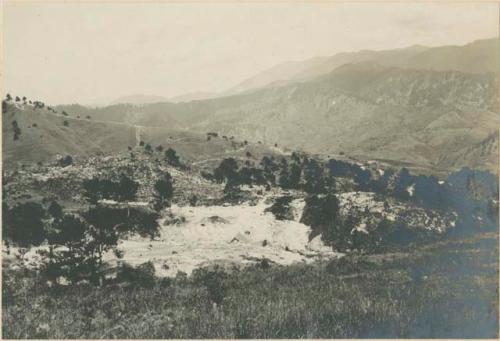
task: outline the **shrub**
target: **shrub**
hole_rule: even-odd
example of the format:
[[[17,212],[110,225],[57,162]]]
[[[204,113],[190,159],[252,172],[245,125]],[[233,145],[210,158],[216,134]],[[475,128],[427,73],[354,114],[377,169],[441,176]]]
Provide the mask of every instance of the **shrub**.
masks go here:
[[[73,159],[71,155],[66,155],[66,156],[59,160],[59,164],[61,167],[65,167],[69,166],[73,164]]]
[[[171,148],[168,148],[165,152],[165,159],[169,165],[176,167],[178,167],[182,166],[182,165],[178,156],[176,153],[176,151]]]
[[[293,197],[289,196],[283,196],[278,198],[277,198],[273,204],[269,207],[265,209],[265,212],[269,212],[273,213],[273,214],[277,220],[293,220],[293,213],[291,209],[290,204],[293,199]]]
[[[3,213],[5,216],[5,224],[3,227],[5,230],[5,236],[15,244],[23,247],[38,246],[46,239],[46,233],[44,227],[45,210],[43,208],[40,204],[33,202],[28,202],[26,203],[19,203],[11,209]]]
[[[126,175],[122,175],[117,186],[115,197],[116,198],[120,201],[131,201],[135,200],[137,191],[139,186],[137,182],[134,181],[127,176]]]
[[[21,134],[21,130],[16,120],[15,119],[12,123],[12,125],[14,133],[14,138],[13,136],[14,141],[19,139],[19,137]]]
[[[230,181],[237,182],[238,178],[238,164],[234,158],[227,158],[222,160],[220,164],[214,171],[214,177],[217,182],[221,183],[225,180]]]
[[[118,182],[114,182],[110,180],[95,178],[84,180],[82,184],[85,196],[89,202],[94,204],[103,199],[113,199],[119,201],[131,201],[135,200],[138,188],[138,184],[127,176],[123,174]]]
[[[63,214],[63,210],[61,206],[55,201],[52,201],[48,208],[47,212],[48,212],[53,218],[58,219],[62,218]]]
[[[125,263],[118,268],[117,276],[117,280],[125,282],[143,287],[151,288],[155,283],[155,269],[153,263],[150,261],[148,261],[134,268],[134,267],[126,263]]]
[[[328,194],[323,196],[313,195],[308,196],[305,200],[305,205],[300,222],[312,227],[312,236],[322,234],[323,239],[327,242],[332,240],[333,238],[332,234],[337,220],[339,207],[339,202],[335,195],[331,194]]]
[[[155,209],[161,209],[171,204],[169,202],[173,196],[174,190],[172,180],[170,173],[166,172],[163,177],[157,180],[154,186],[155,194],[154,192],[155,202]]]

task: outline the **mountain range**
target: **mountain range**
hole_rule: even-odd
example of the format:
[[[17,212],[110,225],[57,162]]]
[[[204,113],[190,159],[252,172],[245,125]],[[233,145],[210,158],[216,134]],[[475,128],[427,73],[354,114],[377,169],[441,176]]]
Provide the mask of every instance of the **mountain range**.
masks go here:
[[[498,172],[498,129],[500,122],[498,95],[498,38],[476,41],[463,46],[426,47],[418,46],[395,50],[350,52],[298,62],[280,64],[245,81],[218,97],[207,99],[213,94],[205,94],[200,99],[180,98],[178,103],[166,101],[137,105],[133,101],[96,108],[75,105],[55,107],[59,111],[65,111],[71,116],[90,117],[104,125],[106,121],[114,127],[132,126],[155,127],[160,131],[181,131],[200,134],[212,132],[269,145],[278,145],[325,156],[347,155],[362,160],[376,160],[394,165],[404,165],[418,171],[435,173],[451,171],[467,166]],[[10,127],[4,116],[4,129]],[[111,129],[107,134],[113,135],[117,129]],[[85,150],[85,142],[79,144]]]

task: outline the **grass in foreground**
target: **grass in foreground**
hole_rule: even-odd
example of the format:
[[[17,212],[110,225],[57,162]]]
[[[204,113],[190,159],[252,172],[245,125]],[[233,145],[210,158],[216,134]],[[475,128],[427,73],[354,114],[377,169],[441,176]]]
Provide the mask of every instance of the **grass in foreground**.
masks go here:
[[[485,234],[472,238],[438,243],[424,248],[402,253],[365,256],[351,256],[336,261],[286,267],[274,266],[269,268],[255,267],[227,274],[204,272],[192,278],[160,279],[141,285],[137,283],[117,284],[100,287],[85,285],[50,288],[38,282],[34,273],[4,270],[3,285],[3,338],[352,338],[498,338],[498,234]],[[215,306],[214,301],[222,302]]]

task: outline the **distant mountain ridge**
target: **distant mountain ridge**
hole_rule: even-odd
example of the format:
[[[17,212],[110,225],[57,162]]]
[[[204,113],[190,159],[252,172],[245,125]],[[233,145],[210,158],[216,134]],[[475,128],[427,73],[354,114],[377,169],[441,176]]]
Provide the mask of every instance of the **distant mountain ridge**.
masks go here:
[[[131,95],[125,96],[118,98],[111,102],[111,105],[118,104],[148,104],[160,102],[165,102],[169,100],[165,97],[161,96],[152,95],[134,94],[136,95]]]
[[[154,103],[137,106],[133,104],[117,104],[106,107],[92,108],[77,105],[56,107],[82,117],[89,115],[96,120],[157,128],[156,134],[161,134],[162,129],[194,132],[201,134],[212,132],[270,145],[276,145],[326,156],[348,155],[363,160],[380,160],[397,165],[405,165],[424,172],[445,172],[467,166],[498,172],[498,138],[492,138],[500,126],[498,86],[499,77],[493,65],[489,53],[497,56],[496,40],[476,41],[461,47],[428,48],[417,46],[395,51],[364,51],[357,53],[336,55],[336,60],[351,60],[311,79],[299,81],[285,81],[231,95],[176,103],[168,102]],[[480,65],[472,65],[473,56],[483,56]],[[391,63],[404,66],[386,65],[388,55]],[[382,58],[382,63],[366,56]],[[438,70],[447,67],[462,70]],[[421,69],[410,66],[420,65]]]
[[[229,90],[226,94],[235,94],[261,87],[288,82],[306,81],[327,73],[344,64],[372,61],[384,66],[392,66],[411,69],[446,71],[451,70],[470,73],[498,72],[499,47],[498,38],[478,40],[462,46],[427,47],[419,45],[414,45],[407,48],[375,51],[371,50],[363,50],[355,52],[342,52],[329,57],[316,57],[302,61],[288,62],[277,65],[246,80]]]

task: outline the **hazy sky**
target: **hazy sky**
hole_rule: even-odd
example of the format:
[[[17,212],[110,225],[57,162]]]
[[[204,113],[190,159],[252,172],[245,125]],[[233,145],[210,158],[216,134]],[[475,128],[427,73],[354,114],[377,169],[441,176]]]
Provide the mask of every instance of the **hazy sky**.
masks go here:
[[[15,3],[3,1],[3,36],[4,89],[10,93],[44,101],[49,104],[72,103],[103,103],[124,95],[136,94],[159,95],[167,97],[198,91],[222,91],[259,72],[280,62],[334,54],[338,52],[365,49],[385,49],[420,44],[425,45],[462,44],[481,38],[490,38],[498,35],[498,4],[483,4],[323,3],[182,3],[103,4],[93,3]]]

